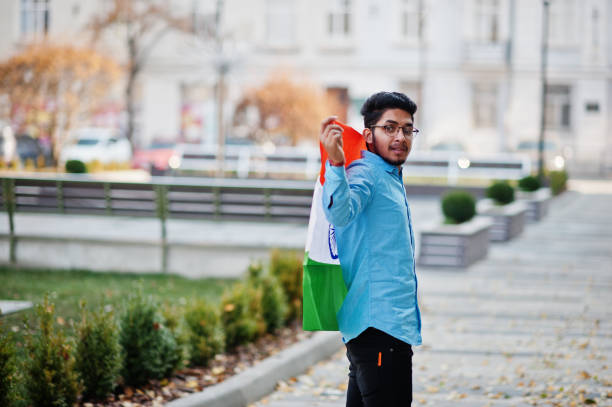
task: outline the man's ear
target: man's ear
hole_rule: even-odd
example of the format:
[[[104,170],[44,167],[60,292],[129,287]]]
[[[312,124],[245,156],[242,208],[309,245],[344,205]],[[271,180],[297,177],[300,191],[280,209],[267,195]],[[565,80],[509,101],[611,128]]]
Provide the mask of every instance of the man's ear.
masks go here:
[[[372,137],[372,133],[371,129],[367,128],[365,128],[362,133],[365,140],[366,144],[371,144],[373,141]]]

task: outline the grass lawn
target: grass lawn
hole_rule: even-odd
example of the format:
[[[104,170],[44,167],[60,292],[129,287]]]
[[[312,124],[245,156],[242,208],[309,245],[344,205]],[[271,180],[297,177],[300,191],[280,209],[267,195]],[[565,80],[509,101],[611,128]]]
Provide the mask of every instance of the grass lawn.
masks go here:
[[[172,306],[185,304],[197,298],[201,298],[218,303],[225,288],[230,286],[234,280],[226,279],[189,279],[174,275],[151,274],[106,273],[77,270],[53,270],[0,267],[0,299],[9,300],[27,300],[37,304],[42,303],[45,294],[49,293],[50,302],[54,302],[56,322],[65,328],[67,336],[72,336],[72,322],[77,322],[80,318],[79,302],[84,299],[88,309],[97,309],[101,306],[111,306],[120,313],[124,301],[130,293],[141,287],[145,294],[151,294],[162,303]],[[0,317],[0,322],[3,326],[1,330],[10,330],[15,332],[15,339],[18,344],[23,342],[23,319],[27,316],[32,326],[36,321],[36,311],[32,309]]]

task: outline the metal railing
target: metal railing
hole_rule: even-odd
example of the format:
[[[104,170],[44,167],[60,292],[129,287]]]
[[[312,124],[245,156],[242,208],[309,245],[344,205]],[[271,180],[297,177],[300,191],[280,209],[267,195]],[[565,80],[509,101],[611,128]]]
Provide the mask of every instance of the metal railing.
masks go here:
[[[85,176],[72,175],[53,178],[2,177],[1,208],[7,212],[9,220],[10,262],[16,263],[15,213],[49,213],[148,217],[158,218],[161,223],[162,268],[166,272],[168,247],[166,224],[167,218],[190,219],[287,221],[306,223],[309,217],[314,185],[312,181],[246,180],[232,179],[214,179],[190,180],[171,178],[159,178],[152,182],[116,182],[92,180]]]
[[[517,154],[471,154],[460,152],[441,152],[413,151],[404,165],[404,174],[408,176],[423,177],[446,177],[448,185],[455,185],[459,178],[494,179],[519,179],[531,173],[531,163],[527,155]],[[247,178],[251,176],[291,176],[304,179],[316,179],[320,166],[320,155],[318,149],[310,148],[283,147],[268,151],[260,147],[246,146],[228,146],[225,152],[224,171],[235,175],[239,178]],[[212,174],[217,171],[216,146],[184,146],[179,149],[180,164],[176,170],[177,174],[194,173]]]

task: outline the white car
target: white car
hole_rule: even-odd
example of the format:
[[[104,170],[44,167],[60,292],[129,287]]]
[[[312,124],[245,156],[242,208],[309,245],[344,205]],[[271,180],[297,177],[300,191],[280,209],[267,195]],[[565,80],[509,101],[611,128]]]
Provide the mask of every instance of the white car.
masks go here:
[[[132,155],[132,151],[131,146],[127,138],[120,137],[115,129],[103,128],[81,128],[73,132],[74,144],[68,146],[63,149],[60,161],[64,163],[69,160],[79,160],[85,163],[96,161],[105,164],[115,162],[119,163],[130,162]]]

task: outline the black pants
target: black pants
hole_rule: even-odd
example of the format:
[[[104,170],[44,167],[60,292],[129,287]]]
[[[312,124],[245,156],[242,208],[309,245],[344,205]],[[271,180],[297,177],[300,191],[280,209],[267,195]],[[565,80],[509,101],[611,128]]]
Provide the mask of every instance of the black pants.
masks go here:
[[[412,401],[412,357],[413,353],[410,345],[374,328],[368,328],[367,330],[346,344],[348,359],[350,363],[349,372],[349,381],[347,393],[347,407],[400,407],[410,406]]]

